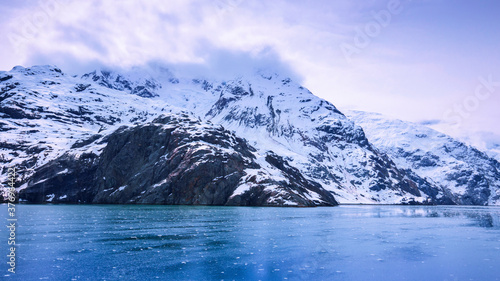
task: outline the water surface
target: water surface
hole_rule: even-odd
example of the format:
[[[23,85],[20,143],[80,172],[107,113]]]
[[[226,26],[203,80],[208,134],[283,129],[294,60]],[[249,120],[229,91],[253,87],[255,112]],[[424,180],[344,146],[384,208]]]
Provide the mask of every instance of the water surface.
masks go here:
[[[347,206],[324,208],[281,208],[161,206],[75,205],[21,205],[17,207],[18,227],[16,235],[18,260],[16,273],[7,277],[16,280],[292,280],[500,280],[500,208],[488,207],[391,206]],[[8,231],[4,226],[0,232],[2,255],[6,261]],[[1,276],[8,275],[6,262],[0,262]],[[7,205],[0,205],[2,218],[6,223]]]

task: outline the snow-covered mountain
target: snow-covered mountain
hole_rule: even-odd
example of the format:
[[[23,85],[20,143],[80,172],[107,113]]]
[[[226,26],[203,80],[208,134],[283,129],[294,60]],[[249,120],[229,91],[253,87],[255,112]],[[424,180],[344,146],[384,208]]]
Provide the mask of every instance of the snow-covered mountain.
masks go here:
[[[425,126],[386,117],[380,114],[357,111],[349,111],[345,113],[355,122],[363,127],[370,141],[381,151],[385,153],[401,168],[412,171],[443,189],[456,204],[490,205],[498,205],[500,196],[500,163],[479,150]]]
[[[500,136],[493,133],[487,132],[483,132],[479,131],[481,132],[476,132],[472,135],[466,136],[461,137],[460,140],[473,146],[484,152],[489,156],[500,162]]]
[[[61,155],[83,140],[97,134],[104,134],[109,133],[123,124],[139,124],[152,119],[161,112],[171,109],[165,104],[159,106],[155,101],[131,95],[125,96],[123,92],[101,87],[95,87],[78,78],[70,77],[62,73],[59,68],[47,66],[37,66],[29,68],[16,67],[9,72],[0,72],[0,127],[1,135],[0,140],[2,171],[2,183],[5,179],[6,166],[16,166],[20,173],[20,180],[27,178],[31,175],[34,169]]]
[[[123,194],[117,202],[143,203],[269,205],[317,205],[343,203],[381,203],[498,204],[494,195],[498,187],[499,177],[495,178],[498,161],[485,162],[477,172],[488,171],[488,188],[478,179],[475,189],[490,190],[490,196],[485,202],[484,191],[470,192],[471,199],[467,201],[459,189],[443,184],[439,170],[427,173],[407,165],[378,142],[366,136],[359,124],[366,125],[362,120],[348,118],[330,103],[317,97],[289,78],[263,71],[243,77],[231,77],[225,80],[202,77],[178,77],[165,68],[154,72],[137,69],[124,73],[102,70],[97,70],[79,77],[70,77],[54,66],[37,66],[29,68],[17,67],[8,72],[0,72],[0,142],[3,182],[8,167],[15,166],[20,170],[21,193],[27,201],[77,202],[112,202],[118,194]],[[224,147],[226,153],[215,153],[224,138],[238,138],[249,147],[248,166],[238,168],[239,177],[223,184],[226,188],[220,200],[207,200],[214,194],[201,196],[202,202],[178,195],[183,191],[157,193],[148,201],[138,194],[150,194],[152,187],[164,181],[160,189],[172,191],[172,168],[159,160],[168,158],[176,148],[163,154],[148,152],[157,156],[144,159],[143,164],[163,172],[150,173],[135,166],[127,177],[114,175],[101,176],[107,171],[97,169],[108,164],[121,155],[112,149],[118,145],[120,136],[141,132],[142,127],[163,127],[156,121],[166,117],[182,120],[176,130],[189,130],[196,121],[204,128],[221,126],[228,133],[222,133],[217,141],[202,143],[212,148],[203,150],[202,162],[186,159],[178,163],[180,171],[188,171],[206,163],[226,163],[229,155],[241,153],[231,146]],[[56,192],[62,186],[56,182],[61,178],[73,178],[77,175],[90,177],[95,187],[90,196],[77,195],[81,185],[64,181],[72,190],[64,189],[64,194]],[[208,183],[227,176],[225,169],[220,169],[193,183],[187,190],[210,190]],[[198,147],[200,140],[185,136],[181,146]],[[184,199],[180,201],[161,201],[158,193]],[[84,165],[78,161],[82,155],[87,155],[90,162]],[[135,174],[148,178],[140,184],[134,179]],[[456,175],[463,181],[469,181],[477,178]],[[103,177],[115,179],[112,185],[103,181]],[[123,163],[113,168],[117,171],[128,166]],[[388,134],[387,128],[380,126],[380,134]],[[459,151],[443,151],[451,155]],[[156,138],[154,134],[142,141]],[[165,166],[156,167],[157,162]]]
[[[153,81],[163,86],[156,92],[159,100],[165,101],[170,105],[189,110],[202,119],[221,125],[247,140],[262,153],[271,150],[280,155],[310,179],[319,183],[334,194],[340,203],[379,203],[425,202],[429,197],[422,194],[415,184],[386,157],[380,154],[369,144],[361,128],[349,120],[330,103],[315,96],[310,92],[287,77],[282,77],[275,73],[258,72],[254,75],[221,81],[198,78],[175,77],[171,72],[166,71],[154,77],[149,73],[144,73],[142,78],[136,71],[132,76],[143,81]],[[82,78],[105,82],[106,77],[99,77],[93,71],[91,75],[84,75]]]
[[[500,143],[494,143],[496,144],[492,144],[491,147],[487,148],[486,153],[491,157],[498,161],[500,161]]]
[[[149,98],[158,96],[157,91],[161,89],[161,85],[152,78],[147,78],[142,76],[134,77],[133,73],[121,74],[115,72],[103,70],[98,70],[88,73],[82,76],[83,79],[90,80],[99,85],[109,88],[125,92],[143,97]]]

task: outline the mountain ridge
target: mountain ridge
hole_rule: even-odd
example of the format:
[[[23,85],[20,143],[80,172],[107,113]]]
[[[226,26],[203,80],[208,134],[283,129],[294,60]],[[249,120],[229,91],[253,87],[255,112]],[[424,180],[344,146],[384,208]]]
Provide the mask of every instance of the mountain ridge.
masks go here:
[[[347,115],[358,123],[362,125],[370,139],[379,149],[388,155],[401,167],[405,169],[410,169],[423,178],[430,178],[439,185],[455,195],[454,202],[458,204],[489,205],[495,205],[500,197],[500,163],[495,159],[473,147],[428,127],[383,116],[382,114],[356,111],[348,111]],[[387,139],[386,134],[393,137]]]
[[[467,202],[457,201],[456,196],[445,187],[400,163],[366,137],[364,130],[330,103],[315,96],[309,91],[289,78],[273,73],[257,73],[250,77],[240,77],[224,80],[214,80],[193,77],[187,78],[176,77],[171,71],[163,71],[155,77],[149,73],[129,75],[97,70],[78,77],[70,77],[54,66],[37,66],[30,68],[17,67],[9,72],[0,72],[0,111],[2,115],[1,131],[8,132],[1,138],[2,150],[7,151],[1,160],[4,166],[2,175],[9,165],[21,166],[21,190],[32,188],[28,181],[38,169],[68,152],[88,149],[96,152],[111,144],[94,142],[103,136],[112,134],[121,126],[141,126],[164,114],[189,114],[192,118],[222,126],[248,142],[265,159],[280,159],[283,174],[290,173],[300,175],[288,178],[288,182],[310,182],[329,192],[340,203],[389,204],[427,203],[442,204],[484,204],[484,200]],[[237,183],[234,190],[244,191],[245,183]],[[499,204],[491,200],[487,204]]]

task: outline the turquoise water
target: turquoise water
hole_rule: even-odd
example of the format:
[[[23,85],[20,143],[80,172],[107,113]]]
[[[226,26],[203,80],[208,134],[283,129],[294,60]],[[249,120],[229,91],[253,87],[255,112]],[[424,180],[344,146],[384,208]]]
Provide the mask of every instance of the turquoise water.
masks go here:
[[[500,280],[500,208],[486,207],[350,206],[327,208],[265,208],[233,207],[70,205],[19,205],[17,209],[18,227],[16,231],[17,257],[16,273],[9,276],[7,261],[8,248],[7,243],[8,231],[6,227],[1,228],[0,245],[5,261],[0,261],[3,279],[20,280],[283,280]],[[6,225],[7,205],[0,205],[0,212]]]

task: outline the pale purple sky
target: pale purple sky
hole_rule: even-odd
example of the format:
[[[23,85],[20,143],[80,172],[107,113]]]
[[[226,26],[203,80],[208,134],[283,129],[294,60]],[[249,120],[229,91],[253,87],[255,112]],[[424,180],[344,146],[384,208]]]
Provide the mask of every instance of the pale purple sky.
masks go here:
[[[158,60],[171,64],[198,64],[217,69],[250,64],[263,65],[279,65],[282,71],[296,74],[313,93],[330,101],[341,109],[354,109],[378,112],[405,120],[435,123],[434,127],[452,135],[477,136],[479,130],[500,135],[500,54],[500,1],[430,0],[311,1],[260,1],[238,0],[198,1],[100,1],[96,0],[82,1],[56,0],[24,1],[0,1],[0,70],[10,70],[14,65],[55,64],[67,72],[81,73],[103,65],[119,67],[128,67]]]

